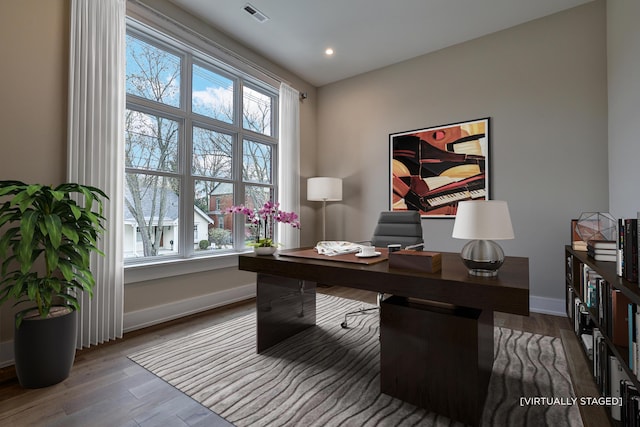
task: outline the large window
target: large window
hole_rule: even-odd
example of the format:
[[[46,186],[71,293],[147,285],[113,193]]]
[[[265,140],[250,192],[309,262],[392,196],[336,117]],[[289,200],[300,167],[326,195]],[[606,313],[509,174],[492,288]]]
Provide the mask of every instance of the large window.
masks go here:
[[[241,250],[250,236],[250,230],[246,224],[234,224],[233,215],[224,213],[227,207],[240,204],[257,208],[276,195],[277,121],[277,93],[274,88],[236,70],[201,52],[131,23],[127,31],[126,82],[127,97],[126,122],[125,209],[124,257],[128,263],[184,258]]]

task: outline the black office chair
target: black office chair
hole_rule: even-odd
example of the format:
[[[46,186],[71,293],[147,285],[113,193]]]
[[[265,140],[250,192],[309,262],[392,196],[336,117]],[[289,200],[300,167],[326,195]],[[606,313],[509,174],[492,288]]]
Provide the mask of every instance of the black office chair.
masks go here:
[[[418,250],[422,250],[422,245],[424,242],[422,233],[421,218],[418,211],[396,211],[392,212],[381,212],[375,229],[372,237],[370,241],[373,246],[385,248],[393,244],[398,244],[403,248],[411,247]],[[347,313],[344,322],[340,325],[344,328],[348,328],[348,317],[379,310],[381,302],[383,298],[383,294],[379,293],[377,297],[377,307],[363,308],[359,310]]]

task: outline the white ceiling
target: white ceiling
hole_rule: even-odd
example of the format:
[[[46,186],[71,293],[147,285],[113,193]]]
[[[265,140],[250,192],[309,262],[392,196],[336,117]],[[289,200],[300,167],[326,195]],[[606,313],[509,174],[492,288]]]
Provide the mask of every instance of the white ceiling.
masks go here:
[[[249,0],[250,4],[269,18],[261,24],[243,10],[247,0],[169,0],[271,60],[318,87],[333,82],[431,52],[592,1],[588,0]],[[336,51],[332,57],[324,56],[324,49],[331,47]]]

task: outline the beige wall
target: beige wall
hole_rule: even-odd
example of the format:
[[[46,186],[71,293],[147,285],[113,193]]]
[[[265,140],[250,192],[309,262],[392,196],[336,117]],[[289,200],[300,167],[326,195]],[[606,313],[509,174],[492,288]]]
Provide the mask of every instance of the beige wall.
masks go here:
[[[3,154],[0,158],[0,179],[14,179],[55,184],[63,181],[66,173],[66,125],[68,62],[68,0],[52,0],[44,2],[37,0],[26,0],[21,2],[6,1],[0,3],[0,56],[2,60],[2,70],[0,84],[2,99],[0,103],[0,123]]]
[[[640,3],[636,0],[609,0],[607,4],[608,99],[609,119],[608,135],[609,149],[609,211],[617,217],[636,218],[640,210],[640,168],[638,164],[640,153],[640,28],[637,21],[640,16]]]
[[[2,154],[0,158],[0,180],[10,179],[56,185],[64,181],[66,173],[66,118],[67,100],[69,11],[68,0],[22,0],[0,2],[0,56],[2,63],[0,74],[0,121]],[[12,310],[8,304],[0,308],[0,342],[11,338],[13,334]]]
[[[388,135],[396,132],[491,116],[491,198],[508,200],[516,236],[516,240],[501,242],[506,254],[530,257],[531,295],[539,298],[531,305],[551,303],[561,311],[564,297],[563,245],[569,241],[570,221],[582,212],[607,210],[607,107],[605,2],[598,1],[430,54],[320,88],[318,115],[318,173],[344,178],[344,202],[330,205],[327,236],[361,241],[371,235],[379,211],[388,209],[389,146]],[[459,251],[465,242],[451,238],[453,219],[429,219],[423,221],[426,245],[429,250]]]

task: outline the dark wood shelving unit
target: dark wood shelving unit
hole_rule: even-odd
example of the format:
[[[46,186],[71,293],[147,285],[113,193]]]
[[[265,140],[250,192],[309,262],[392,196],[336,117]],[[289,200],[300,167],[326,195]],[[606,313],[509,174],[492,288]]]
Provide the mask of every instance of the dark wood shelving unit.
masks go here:
[[[581,272],[583,264],[590,268],[612,287],[619,290],[632,302],[640,306],[640,288],[638,283],[631,282],[617,275],[616,270],[616,263],[611,261],[597,261],[587,256],[587,252],[574,250],[571,246],[565,246],[565,252],[566,270],[565,279],[567,291],[566,296],[570,295],[567,289],[572,288],[574,297],[578,298],[583,305],[587,308],[586,299],[581,290]],[[612,339],[607,332],[607,324],[601,324],[598,312],[592,307],[587,309],[590,318],[593,323],[600,331],[611,355],[615,356],[620,362],[622,367],[633,384],[640,390],[640,381],[629,367],[629,347],[622,347],[614,344]],[[573,305],[573,301],[567,301],[567,316],[572,319],[570,304]],[[621,426],[621,422],[610,418],[612,425]],[[612,417],[608,407],[606,413]]]

